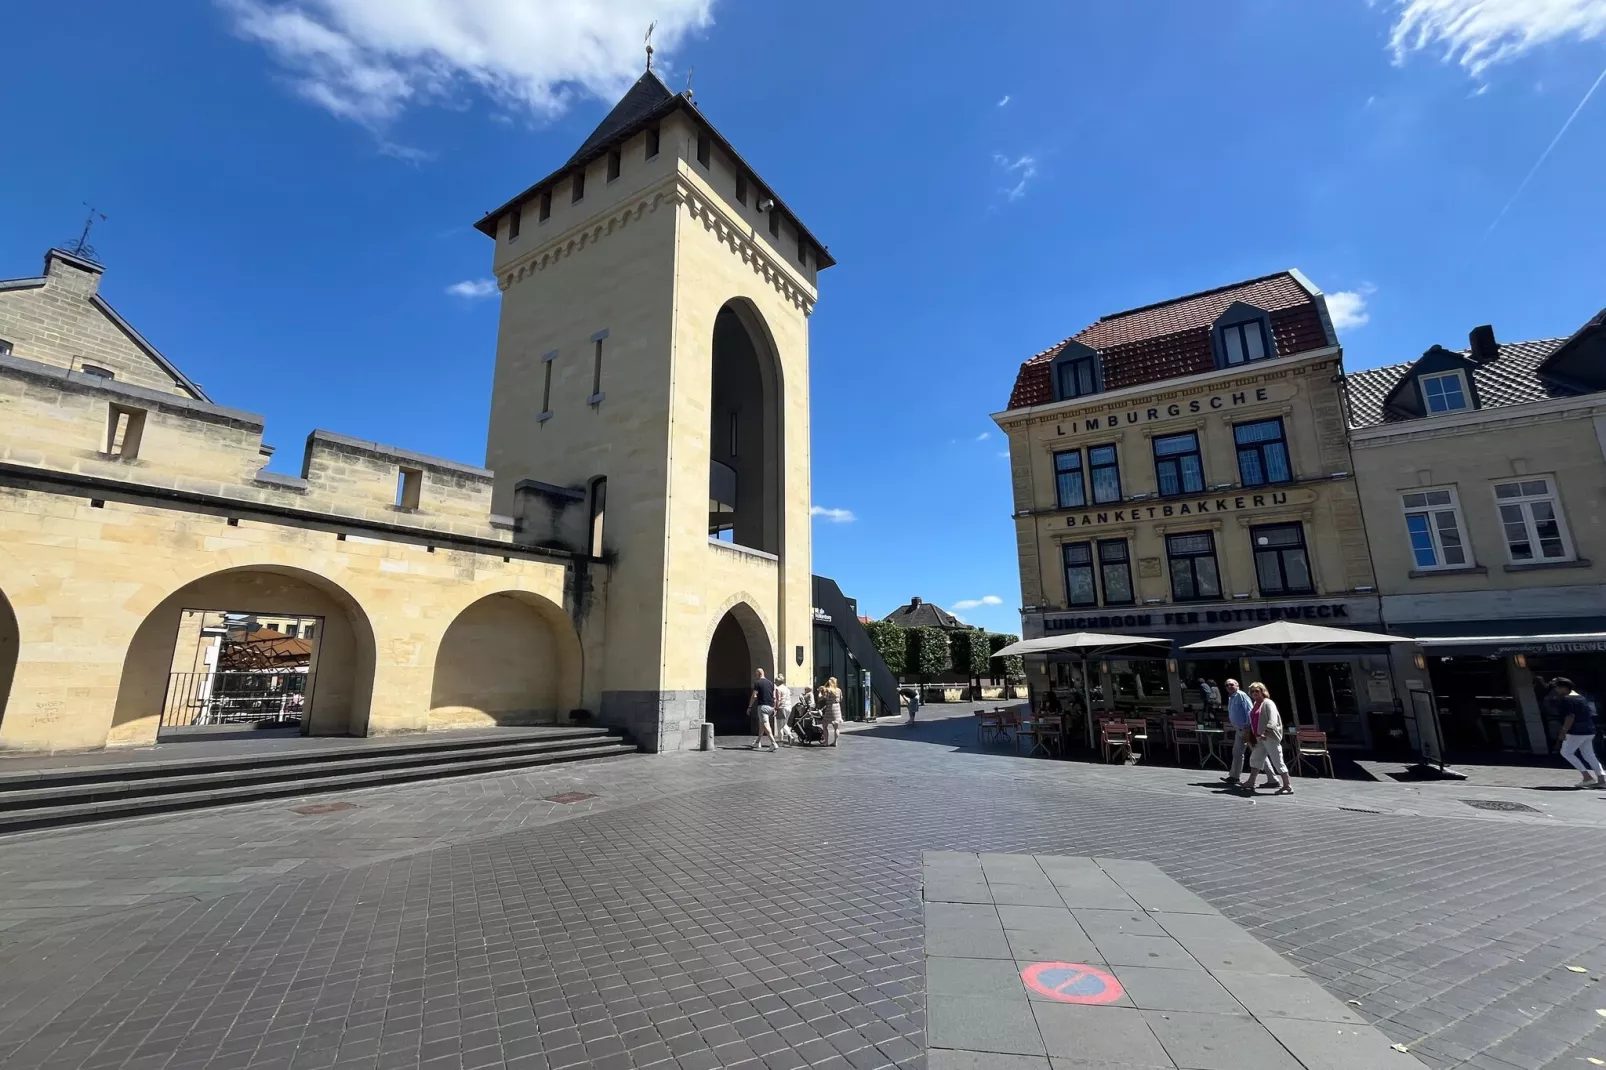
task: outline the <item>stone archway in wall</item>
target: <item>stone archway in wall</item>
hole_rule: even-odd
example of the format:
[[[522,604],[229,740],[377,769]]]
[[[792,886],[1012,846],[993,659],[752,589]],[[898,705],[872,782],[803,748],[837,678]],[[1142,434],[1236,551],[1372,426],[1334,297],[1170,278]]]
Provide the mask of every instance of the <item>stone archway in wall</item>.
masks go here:
[[[126,652],[109,741],[123,743],[253,730],[252,714],[278,704],[305,735],[366,735],[375,666],[375,641],[368,615],[346,590],[326,578],[304,570],[273,564],[234,567],[192,580],[161,601],[140,624]],[[220,667],[217,651],[223,642],[233,642],[242,634],[259,639],[248,651],[255,659]],[[274,630],[286,636],[282,642],[268,634]],[[292,626],[305,637],[285,635]]]
[[[548,600],[527,592],[510,591],[487,595],[465,608],[445,631],[436,656],[429,713],[429,729],[567,722],[569,711],[579,706],[582,684],[582,654],[579,638],[563,609]]]
[[[20,632],[16,616],[3,591],[0,591],[0,723],[3,723],[7,702],[13,681],[20,647]]]
[[[713,330],[710,399],[710,483],[709,532],[715,538],[777,555],[782,553],[783,531],[782,443],[783,437],[783,375],[772,337],[760,313],[749,300],[742,298],[729,300],[718,312]]]
[[[751,735],[756,728],[747,707],[756,669],[762,668],[772,680],[776,670],[773,648],[765,624],[755,609],[747,601],[738,601],[720,616],[709,641],[705,688],[705,719],[713,724],[717,737]]]

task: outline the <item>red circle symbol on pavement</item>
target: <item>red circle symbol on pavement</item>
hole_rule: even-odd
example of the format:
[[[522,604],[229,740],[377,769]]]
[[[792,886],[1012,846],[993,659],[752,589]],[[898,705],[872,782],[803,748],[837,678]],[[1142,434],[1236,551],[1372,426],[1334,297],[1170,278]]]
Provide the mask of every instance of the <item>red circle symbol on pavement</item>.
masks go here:
[[[1054,1000],[1068,1003],[1100,1005],[1115,1002],[1123,997],[1124,989],[1116,978],[1108,972],[1086,964],[1056,962],[1035,963],[1022,971],[1022,980],[1029,989]]]

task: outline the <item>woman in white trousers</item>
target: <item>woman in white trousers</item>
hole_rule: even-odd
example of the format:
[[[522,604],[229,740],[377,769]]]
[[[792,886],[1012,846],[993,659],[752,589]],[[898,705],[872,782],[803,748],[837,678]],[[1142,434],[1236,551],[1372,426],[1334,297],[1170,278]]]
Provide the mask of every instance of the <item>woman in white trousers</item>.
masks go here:
[[[1249,695],[1252,704],[1249,731],[1254,744],[1248,765],[1249,775],[1248,780],[1239,784],[1239,789],[1253,794],[1258,771],[1266,760],[1281,779],[1281,786],[1275,794],[1282,795],[1292,794],[1291,782],[1282,747],[1284,729],[1277,706],[1269,697],[1268,691],[1262,682],[1250,684]]]

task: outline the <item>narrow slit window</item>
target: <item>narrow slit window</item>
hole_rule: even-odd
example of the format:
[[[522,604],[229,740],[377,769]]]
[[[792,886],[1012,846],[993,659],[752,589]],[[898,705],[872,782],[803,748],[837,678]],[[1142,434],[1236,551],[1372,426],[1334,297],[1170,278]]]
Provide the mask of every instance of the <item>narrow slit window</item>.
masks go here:
[[[602,400],[602,392],[601,383],[605,334],[594,339],[594,355],[592,392],[589,400],[593,405]]]
[[[645,159],[654,159],[660,152],[660,129],[656,125],[646,130],[645,143]]]
[[[747,178],[745,173],[738,172],[736,177],[735,194],[737,203],[745,207],[747,203]]]
[[[781,216],[779,211],[772,208],[770,213],[769,226],[769,231],[772,237],[779,237],[781,232]]]
[[[544,222],[551,217],[552,198],[552,194],[550,189],[543,191],[540,196],[539,207],[539,222]]]
[[[711,138],[705,134],[700,134],[697,139],[696,154],[697,162],[706,169],[710,167],[711,159]]]
[[[607,479],[603,477],[593,481],[590,508],[588,551],[592,557],[602,557],[606,498]]]
[[[138,458],[146,417],[145,410],[116,405],[110,405],[103,453],[114,459],[131,460]]]
[[[575,174],[573,181],[572,203],[579,203],[583,198],[585,194],[585,172],[582,170]]]
[[[607,180],[612,181],[620,177],[622,157],[620,150],[616,149],[610,152],[608,156],[607,175]]]
[[[508,241],[511,242],[517,240],[520,235],[522,210],[521,206],[515,206],[509,214]]]
[[[420,504],[423,473],[418,469],[399,467],[398,472],[395,503],[396,508],[406,510],[417,510]]]
[[[555,362],[555,355],[550,355],[543,362],[545,366],[544,374],[543,397],[541,413],[546,414],[552,412],[550,403],[553,375],[553,366]]]

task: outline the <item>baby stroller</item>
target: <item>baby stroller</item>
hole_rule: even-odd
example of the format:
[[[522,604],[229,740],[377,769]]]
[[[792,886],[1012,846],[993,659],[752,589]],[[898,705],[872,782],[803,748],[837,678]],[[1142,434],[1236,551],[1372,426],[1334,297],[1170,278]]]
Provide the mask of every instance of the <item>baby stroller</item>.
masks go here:
[[[792,708],[788,723],[795,739],[802,744],[815,744],[825,742],[826,734],[819,711],[810,700],[797,702]]]

